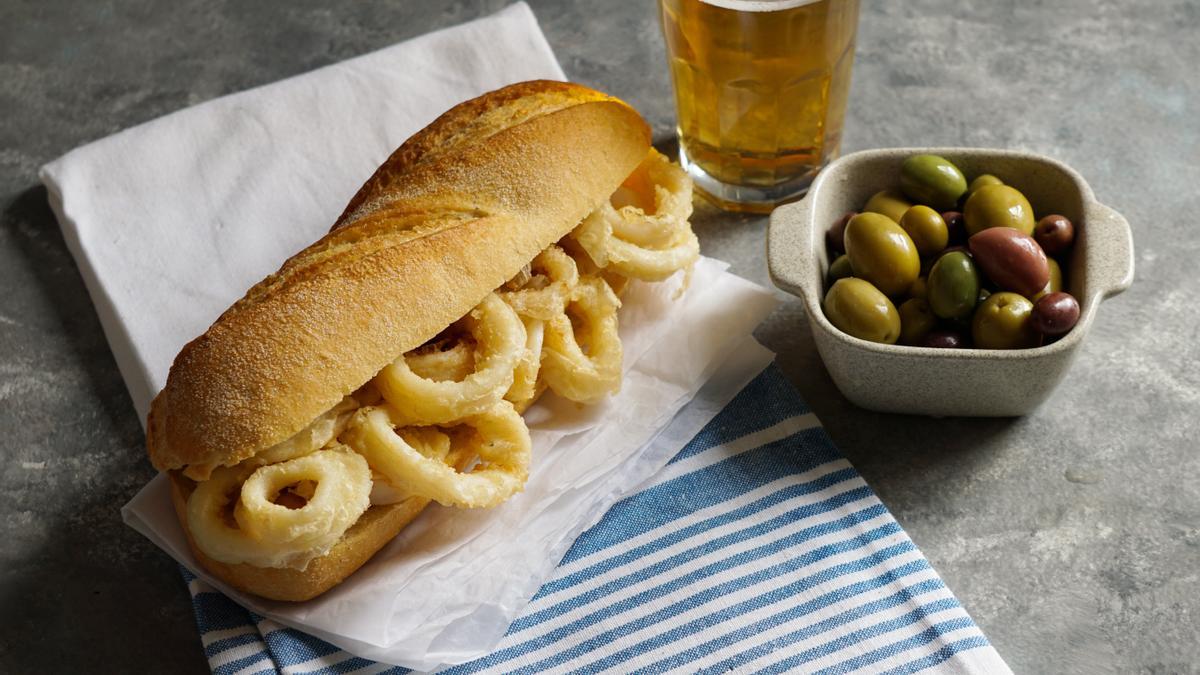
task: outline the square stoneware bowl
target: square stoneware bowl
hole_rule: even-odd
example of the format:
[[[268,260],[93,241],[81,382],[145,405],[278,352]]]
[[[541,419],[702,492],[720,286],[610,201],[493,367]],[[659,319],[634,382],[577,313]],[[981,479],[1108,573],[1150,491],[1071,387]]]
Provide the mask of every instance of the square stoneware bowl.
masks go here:
[[[1036,409],[1062,379],[1094,321],[1102,301],[1127,289],[1133,280],[1133,242],[1128,222],[1116,211],[1096,201],[1090,187],[1076,171],[1053,159],[1025,152],[963,148],[904,148],[863,151],[840,158],[822,171],[803,200],[777,208],[771,216],[768,237],[768,266],[775,285],[802,298],[817,348],[834,382],[847,398],[863,408],[880,411],[941,416],[1019,416]],[[831,324],[821,309],[829,260],[824,233],[843,213],[859,210],[873,193],[898,186],[900,164],[908,156],[925,153],[941,155],[957,165],[969,179],[983,173],[992,173],[1027,196],[1037,217],[1053,213],[1064,215],[1076,225],[1076,241],[1064,265],[1065,289],[1079,300],[1082,311],[1077,325],[1060,340],[1037,348],[1016,350],[936,349],[874,343],[846,335]]]

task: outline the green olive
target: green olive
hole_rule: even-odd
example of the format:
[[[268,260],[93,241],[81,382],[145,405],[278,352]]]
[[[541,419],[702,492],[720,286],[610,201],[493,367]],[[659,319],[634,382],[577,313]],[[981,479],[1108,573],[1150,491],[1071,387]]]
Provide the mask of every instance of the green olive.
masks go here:
[[[1033,305],[1027,298],[1013,292],[997,292],[988,297],[975,312],[972,323],[972,335],[976,347],[987,349],[1014,349],[1034,347],[1038,345],[1040,340],[1031,320]]]
[[[990,185],[1004,185],[1003,181],[991,174],[982,174],[971,181],[967,193],[972,194],[982,187]]]
[[[920,262],[916,247],[906,232],[895,222],[886,216],[868,212],[854,216],[847,225],[844,240],[854,275],[872,283],[881,291],[890,296],[898,295],[908,290],[919,274]]]
[[[907,210],[899,222],[899,224],[913,241],[920,255],[929,256],[942,250],[947,246],[949,235],[946,223],[938,212],[924,205],[916,205]]]
[[[931,269],[928,279],[928,301],[934,314],[945,319],[964,319],[970,316],[975,307],[980,291],[980,277],[975,265],[970,256],[961,251],[953,251],[940,257]]]
[[[1024,195],[1016,189],[1006,185],[989,185],[980,188],[968,198],[963,210],[968,236],[972,236],[986,229],[996,227],[1010,227],[1016,229],[1026,235],[1032,235],[1035,223],[1032,207]]]
[[[953,209],[962,195],[967,191],[967,183],[961,171],[947,159],[936,155],[923,154],[909,157],[901,164],[900,177],[901,188],[906,196],[918,203],[934,207],[940,211]]]
[[[858,278],[846,278],[836,281],[825,296],[824,311],[831,323],[845,333],[861,339],[893,345],[900,335],[901,323],[899,314],[890,300],[869,282]]]
[[[1045,295],[1054,292],[1059,292],[1063,290],[1063,284],[1061,267],[1055,259],[1047,256],[1047,261],[1049,269],[1049,280],[1044,288],[1029,299],[1035,302]]]
[[[937,320],[925,299],[911,298],[900,305],[898,310],[901,323],[900,341],[904,344],[911,345],[918,345],[936,326]]]
[[[836,258],[830,266],[828,272],[828,281],[831,285],[839,279],[854,276],[848,255],[842,254]]]
[[[862,211],[883,214],[895,221],[899,221],[903,215],[912,205],[900,192],[893,190],[885,190],[877,193],[870,198]]]

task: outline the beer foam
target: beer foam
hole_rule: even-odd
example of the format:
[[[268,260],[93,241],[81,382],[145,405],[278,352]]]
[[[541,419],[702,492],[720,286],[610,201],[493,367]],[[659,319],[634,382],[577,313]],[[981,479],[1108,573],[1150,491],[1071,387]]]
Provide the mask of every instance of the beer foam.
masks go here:
[[[813,4],[822,0],[700,0],[706,4],[735,11],[756,12],[772,12],[793,9],[804,5]]]

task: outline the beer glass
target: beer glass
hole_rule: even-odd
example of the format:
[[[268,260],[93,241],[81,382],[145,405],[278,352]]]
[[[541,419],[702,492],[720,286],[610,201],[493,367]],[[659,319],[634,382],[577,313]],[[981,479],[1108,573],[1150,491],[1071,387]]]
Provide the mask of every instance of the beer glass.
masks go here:
[[[778,204],[802,196],[821,168],[838,154],[855,48],[859,0],[658,0],[676,100],[681,163],[704,195],[726,210],[768,212]]]

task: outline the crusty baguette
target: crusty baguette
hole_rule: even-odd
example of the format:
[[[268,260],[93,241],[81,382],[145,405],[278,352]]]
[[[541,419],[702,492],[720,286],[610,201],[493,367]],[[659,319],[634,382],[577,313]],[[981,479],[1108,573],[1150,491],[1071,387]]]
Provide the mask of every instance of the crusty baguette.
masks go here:
[[[429,500],[414,497],[394,505],[371,507],[327,554],[311,561],[305,571],[216,562],[197,547],[187,526],[187,499],[196,486],[180,469],[235,464],[296,433],[399,356],[431,338],[515,274],[539,252],[562,237],[609,196],[647,155],[650,132],[638,114],[620,101],[581,86],[554,82],[529,82],[511,86],[458,105],[402,145],[360,189],[328,235],[284,263],[280,270],[255,286],[177,356],[163,391],[153,401],[147,425],[147,447],[154,466],[169,473],[176,512],[198,563],[234,588],[271,599],[301,601],[319,595],[351,575],[423,510]],[[456,455],[446,460],[461,470],[474,458]]]
[[[287,261],[279,271],[258,284],[177,355],[164,389],[151,404],[147,442],[151,460],[159,470],[237,463],[294,434],[403,353],[420,345],[464,314],[600,204],[644,158],[649,146],[649,130],[638,114],[622,102],[576,84],[531,81],[502,89],[455,107],[404,144],[364,185],[330,234]]]

